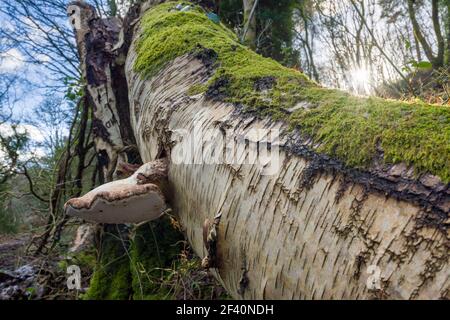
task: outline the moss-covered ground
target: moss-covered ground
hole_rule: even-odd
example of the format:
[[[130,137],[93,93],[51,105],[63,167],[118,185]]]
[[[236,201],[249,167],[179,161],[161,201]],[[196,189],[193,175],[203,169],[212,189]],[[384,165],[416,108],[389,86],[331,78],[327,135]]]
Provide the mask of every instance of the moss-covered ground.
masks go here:
[[[157,220],[140,226],[135,229],[126,229],[111,225],[105,226],[101,242],[100,253],[91,279],[89,288],[82,298],[92,300],[151,300],[174,299],[202,299],[227,298],[225,292],[207,272],[201,268],[200,259],[194,256],[186,247],[186,243],[183,236],[169,217],[165,216]]]
[[[166,299],[170,297],[169,290],[160,284],[165,279],[166,269],[170,269],[174,261],[176,261],[182,249],[182,235],[174,230],[170,224],[168,219],[160,219],[142,226],[136,230],[131,245],[131,266],[133,299],[142,300]]]
[[[122,236],[122,232],[115,226],[106,226],[101,241],[100,254],[91,279],[89,289],[83,298],[95,300],[128,300],[131,294],[131,278],[130,265],[127,250],[128,245],[126,240]]]
[[[387,165],[402,162],[415,167],[417,173],[428,172],[438,176],[445,182],[450,182],[450,107],[430,105],[418,101],[404,102],[374,98],[356,97],[344,92],[321,87],[296,70],[284,67],[276,61],[260,56],[241,44],[233,33],[223,25],[212,22],[199,7],[193,6],[191,10],[183,12],[173,9],[178,2],[168,2],[152,8],[142,17],[141,26],[142,32],[136,47],[138,57],[134,69],[145,77],[151,77],[173,59],[188,53],[195,53],[206,49],[213,50],[217,55],[214,73],[206,83],[192,86],[190,94],[206,92],[214,88],[223,96],[223,100],[244,106],[244,111],[285,121],[313,139],[317,145],[316,150],[339,159],[351,167],[360,168],[370,167],[374,159],[380,156]],[[306,107],[292,108],[302,101]]]

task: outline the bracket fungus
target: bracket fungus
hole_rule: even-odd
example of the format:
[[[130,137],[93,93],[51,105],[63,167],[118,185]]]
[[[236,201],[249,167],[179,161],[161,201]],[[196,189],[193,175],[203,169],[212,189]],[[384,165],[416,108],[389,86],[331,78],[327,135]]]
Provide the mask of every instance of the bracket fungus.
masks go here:
[[[64,207],[67,215],[81,218],[85,220],[93,222],[113,224],[130,223],[137,223],[154,220],[158,218],[164,213],[167,208],[163,191],[166,187],[168,164],[166,159],[161,159],[144,164],[129,177],[125,179],[118,180],[104,184],[96,188],[79,198],[74,198],[67,201]]]

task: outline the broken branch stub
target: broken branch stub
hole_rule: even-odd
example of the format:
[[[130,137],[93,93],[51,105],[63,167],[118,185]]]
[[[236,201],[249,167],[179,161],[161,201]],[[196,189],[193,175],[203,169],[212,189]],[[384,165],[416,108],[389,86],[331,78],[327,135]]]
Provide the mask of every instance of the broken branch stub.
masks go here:
[[[65,211],[67,215],[81,218],[85,220],[93,222],[114,224],[129,223],[137,223],[154,220],[160,217],[167,208],[164,195],[162,190],[165,190],[165,181],[167,178],[167,163],[166,159],[160,159],[143,165],[131,176],[125,179],[118,180],[104,184],[87,193],[83,197],[70,199],[65,205]]]

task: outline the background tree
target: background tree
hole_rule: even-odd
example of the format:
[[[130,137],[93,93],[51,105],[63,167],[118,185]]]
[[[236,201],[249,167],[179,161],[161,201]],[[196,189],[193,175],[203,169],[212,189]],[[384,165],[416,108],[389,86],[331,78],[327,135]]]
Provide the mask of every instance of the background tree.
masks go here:
[[[424,2],[422,1],[407,0],[409,18],[410,18],[415,37],[420,44],[427,58],[432,64],[434,68],[438,68],[444,66],[444,57],[445,43],[441,28],[441,19],[444,15],[440,16],[440,12],[443,13],[445,10],[440,11],[440,1],[438,0],[431,0],[431,17],[434,34],[424,34],[423,30],[418,21],[416,14],[416,7],[420,6],[424,7]],[[433,50],[432,46],[430,45],[429,41],[435,41],[437,49]]]
[[[38,96],[43,97],[42,102],[25,96],[20,99],[28,99],[35,103],[33,107],[28,106],[28,115],[24,123],[43,132],[44,140],[38,143],[33,142],[34,148],[38,148],[47,154],[43,157],[35,157],[18,167],[14,173],[23,175],[29,183],[30,190],[39,199],[47,203],[48,220],[37,248],[40,252],[44,247],[51,234],[57,236],[65,222],[61,209],[67,198],[80,192],[83,188],[96,184],[101,177],[95,170],[86,170],[87,166],[96,168],[97,158],[93,150],[91,112],[90,107],[81,107],[90,103],[83,96],[83,80],[80,71],[80,59],[75,43],[72,27],[67,18],[67,6],[70,1],[62,0],[15,0],[0,2],[0,15],[7,23],[0,25],[0,36],[4,48],[20,53],[21,61],[29,72],[15,73],[24,84],[21,88],[22,92],[38,91]],[[100,16],[122,16],[133,1],[109,0],[102,1],[93,0],[92,3]],[[11,113],[10,121],[16,121],[18,116]]]
[[[448,78],[448,71],[433,67],[416,35],[408,11],[408,1],[362,0],[336,1],[312,0],[303,3],[303,9],[296,14],[296,36],[294,41],[304,54],[300,57],[300,65],[311,77],[318,79],[313,69],[317,69],[323,84],[348,90],[363,94],[373,94],[400,98],[411,96],[420,97],[438,103],[446,103],[448,99],[446,82]],[[443,30],[448,14],[443,2],[438,3],[416,1],[413,7],[419,27],[433,52],[439,52],[439,41],[435,40],[435,30]],[[440,8],[437,15],[435,8]],[[433,20],[433,7],[435,12]],[[439,19],[439,24],[435,23]]]
[[[255,7],[254,13],[249,24],[249,27],[245,34],[247,42],[258,52],[265,56],[273,58],[287,65],[292,66],[297,65],[299,54],[293,47],[294,35],[294,10],[298,1],[290,0],[273,1],[265,0],[254,1],[230,0],[221,0],[219,6],[219,16],[242,37],[247,23],[246,16],[250,17],[253,7]]]

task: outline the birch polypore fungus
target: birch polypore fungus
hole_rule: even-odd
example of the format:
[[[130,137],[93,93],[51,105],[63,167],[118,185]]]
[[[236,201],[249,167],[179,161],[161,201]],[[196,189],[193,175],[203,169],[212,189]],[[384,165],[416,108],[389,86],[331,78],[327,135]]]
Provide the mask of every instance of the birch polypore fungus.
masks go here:
[[[65,211],[67,215],[78,217],[88,221],[102,223],[116,224],[127,223],[137,223],[154,220],[160,217],[167,208],[163,191],[166,190],[167,168],[167,163],[166,159],[160,159],[143,165],[132,175],[128,178],[114,181],[100,186],[91,191],[79,198],[70,199],[65,205]]]

